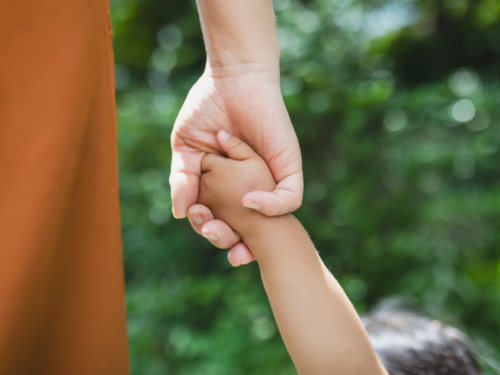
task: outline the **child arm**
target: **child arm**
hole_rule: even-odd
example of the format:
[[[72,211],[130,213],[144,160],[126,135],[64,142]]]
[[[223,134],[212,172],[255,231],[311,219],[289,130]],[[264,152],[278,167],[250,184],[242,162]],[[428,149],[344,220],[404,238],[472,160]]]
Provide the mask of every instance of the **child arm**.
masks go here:
[[[291,214],[275,217],[268,217],[242,206],[241,201],[246,192],[255,190],[274,191],[274,180],[265,162],[248,146],[235,137],[224,139],[218,135],[220,146],[228,153],[229,158],[213,155],[206,155],[202,163],[200,202],[211,208],[216,217],[230,224],[241,236],[254,255],[260,267],[262,279],[283,339],[300,375],[337,374],[367,374],[374,375],[387,373],[376,355],[365,330],[354,308],[338,283],[322,262],[307,233],[297,219]]]

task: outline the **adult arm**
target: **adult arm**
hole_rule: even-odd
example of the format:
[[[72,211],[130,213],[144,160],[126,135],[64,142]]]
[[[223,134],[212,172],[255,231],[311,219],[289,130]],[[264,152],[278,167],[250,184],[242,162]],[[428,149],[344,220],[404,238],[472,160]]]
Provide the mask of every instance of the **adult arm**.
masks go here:
[[[216,140],[216,133],[222,129],[238,136],[253,147],[269,165],[277,185],[273,192],[253,191],[246,195],[242,204],[269,216],[280,215],[297,209],[301,205],[303,188],[301,156],[297,139],[281,95],[279,73],[280,52],[271,0],[197,0],[207,53],[207,63],[205,72],[191,90],[176,121],[171,139],[173,153],[170,180],[172,191],[173,213],[176,218],[185,218],[189,210],[190,221],[196,231],[205,236],[216,246],[223,248],[234,247],[241,239],[224,221],[214,221],[212,213],[205,207],[196,204],[198,197],[201,159],[207,153],[223,153]],[[236,255],[234,264],[241,264],[238,259],[252,259],[246,247],[240,243],[228,255]]]

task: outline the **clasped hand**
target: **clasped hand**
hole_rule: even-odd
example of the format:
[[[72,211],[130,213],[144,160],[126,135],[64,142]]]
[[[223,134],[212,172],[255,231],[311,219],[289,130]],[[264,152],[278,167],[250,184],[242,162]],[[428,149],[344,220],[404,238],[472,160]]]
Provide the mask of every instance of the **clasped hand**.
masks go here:
[[[242,206],[255,210],[267,216],[280,215],[294,211],[301,205],[303,189],[302,162],[298,141],[282,98],[279,81],[279,74],[261,69],[250,70],[245,73],[233,76],[219,76],[206,72],[192,88],[179,114],[172,133],[172,163],[170,181],[172,195],[173,213],[176,218],[183,218],[187,216],[194,230],[208,239],[211,243],[220,248],[230,248],[228,259],[233,266],[251,262],[254,258],[250,251],[241,241],[241,236],[222,220],[215,220],[212,211],[203,204],[197,204],[199,192],[202,160],[206,154],[224,155],[216,136],[222,130],[241,139],[259,154],[268,165],[276,182],[276,186],[273,191],[255,190],[245,194],[241,202]]]

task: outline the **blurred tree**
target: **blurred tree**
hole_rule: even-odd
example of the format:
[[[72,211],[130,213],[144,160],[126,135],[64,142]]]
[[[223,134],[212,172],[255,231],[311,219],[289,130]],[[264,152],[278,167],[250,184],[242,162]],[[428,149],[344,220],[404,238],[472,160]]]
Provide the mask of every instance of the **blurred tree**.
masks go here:
[[[473,336],[499,347],[500,269],[498,228],[500,220],[499,144],[500,4],[495,0],[396,1],[352,0],[274,0],[282,52],[282,91],[303,150],[306,189],[304,205],[297,213],[314,240],[321,255],[361,313],[387,296],[400,295],[413,297],[422,310],[443,321],[465,327]],[[113,0],[111,5],[114,33],[119,130],[120,174],[129,332],[133,374],[292,374],[296,373],[277,331],[255,264],[232,270],[226,260],[226,252],[215,249],[192,231],[187,222],[172,220],[168,180],[170,160],[169,136],[176,116],[189,89],[204,70],[205,55],[195,2],[168,2],[157,0]],[[484,356],[498,357],[498,351]]]

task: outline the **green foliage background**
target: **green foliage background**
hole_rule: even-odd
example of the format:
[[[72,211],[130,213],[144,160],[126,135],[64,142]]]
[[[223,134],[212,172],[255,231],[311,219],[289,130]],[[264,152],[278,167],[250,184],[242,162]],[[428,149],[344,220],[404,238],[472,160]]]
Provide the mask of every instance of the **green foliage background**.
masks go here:
[[[429,315],[466,329],[472,336],[494,348],[500,346],[500,233],[500,166],[498,162],[500,141],[500,2],[494,0],[399,1],[395,0],[275,0],[275,5],[282,56],[282,91],[303,151],[306,189],[304,203],[296,214],[309,232],[328,267],[341,282],[360,314],[388,296],[409,296]],[[194,1],[136,0],[113,0],[111,5],[115,47],[119,137],[119,156],[128,319],[133,374],[218,374],[295,374],[293,367],[274,323],[256,264],[232,269],[226,261],[226,251],[217,250],[191,230],[186,220],[172,220],[168,179],[171,154],[169,138],[175,118],[189,89],[203,71],[205,55],[197,12]],[[488,357],[498,356],[498,350],[492,350]]]

